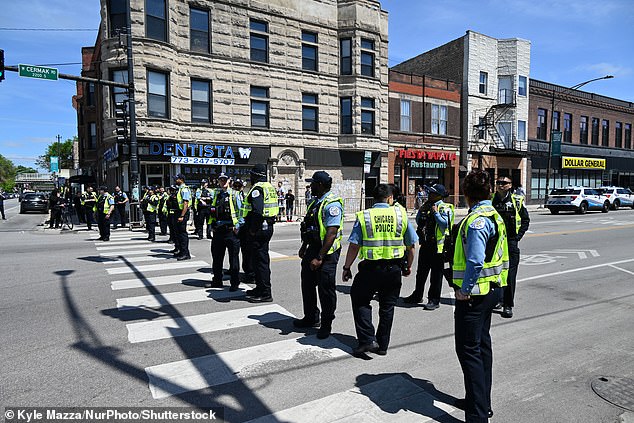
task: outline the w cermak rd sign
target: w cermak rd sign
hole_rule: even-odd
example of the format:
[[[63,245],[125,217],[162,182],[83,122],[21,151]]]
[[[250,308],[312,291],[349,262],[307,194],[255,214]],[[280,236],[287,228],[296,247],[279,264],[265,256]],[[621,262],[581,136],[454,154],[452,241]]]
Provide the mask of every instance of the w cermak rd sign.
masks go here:
[[[58,69],[39,66],[19,64],[19,76],[40,79],[54,80],[58,80]]]

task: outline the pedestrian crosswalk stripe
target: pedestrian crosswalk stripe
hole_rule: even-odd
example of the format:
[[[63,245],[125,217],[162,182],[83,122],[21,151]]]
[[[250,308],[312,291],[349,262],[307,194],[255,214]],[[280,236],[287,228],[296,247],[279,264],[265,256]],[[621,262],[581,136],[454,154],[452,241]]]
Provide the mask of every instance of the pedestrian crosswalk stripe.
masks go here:
[[[380,380],[356,387],[352,389],[302,404],[276,413],[251,420],[245,423],[273,423],[280,422],[295,423],[314,422],[327,423],[388,422],[418,423],[442,421],[448,421],[446,417],[439,420],[435,418],[454,413],[457,409],[436,399],[429,393],[411,381],[400,375],[395,375]]]
[[[167,305],[172,305],[204,301],[212,299],[223,299],[239,297],[244,295],[243,291],[238,291],[232,292],[227,289],[195,289],[191,290],[164,293],[159,295],[148,295],[124,298],[116,300],[118,309],[122,310],[140,308],[157,308]],[[251,289],[250,287],[242,283],[239,287],[243,290]],[[211,281],[211,275],[208,280]]]
[[[112,237],[108,243],[109,244],[103,244],[103,241],[95,241],[95,246],[111,246],[118,245],[122,246],[128,244],[135,243],[133,244],[144,242],[142,243],[149,244],[153,244],[145,238],[137,238],[130,240],[116,240],[118,239],[113,240]]]
[[[163,253],[163,256],[138,256],[122,259],[124,258],[115,258],[109,259],[106,257],[102,257],[103,260],[102,263],[107,264],[123,264],[127,262],[133,263],[144,262],[148,262],[166,260],[170,259],[175,260],[174,255],[167,253]],[[191,258],[196,257],[192,253]]]
[[[112,251],[99,252],[99,256],[119,256],[119,255],[123,256],[139,254],[166,253],[169,253],[170,250],[166,247],[174,248],[171,246],[167,246],[162,248],[158,246],[154,246],[152,247],[148,246],[146,247],[140,247],[139,249],[129,250],[125,249]],[[120,248],[125,248],[124,246]]]
[[[128,247],[132,248],[141,247],[146,247],[153,244],[151,244],[146,241],[136,241],[123,245],[114,245],[110,246],[109,244],[99,244],[101,245],[95,248],[99,251],[103,251],[120,249],[124,247],[126,248]]]
[[[143,238],[143,237],[147,238],[148,234],[147,233],[135,232],[137,233],[117,234],[111,234],[108,239],[114,240],[112,239],[121,240],[127,240],[137,238]],[[97,241],[100,237],[101,236],[93,235],[95,236],[91,236],[91,240]]]
[[[286,255],[285,255],[271,251],[269,249],[269,254],[270,258],[274,259],[275,258],[283,258],[288,256]]]
[[[139,266],[132,267],[126,266],[106,269],[107,273],[111,275],[139,272],[146,272],[166,270],[166,271],[193,267],[205,267],[209,268],[210,266],[207,262],[187,260],[180,262],[173,262]]]
[[[332,336],[324,340],[319,340],[314,336],[307,336],[301,338],[279,341],[216,354],[152,366],[145,369],[148,376],[150,390],[154,399],[166,398],[173,395],[228,383],[243,378],[264,375],[268,366],[273,366],[277,363],[285,362],[286,367],[293,367],[291,361],[297,359],[297,364],[304,363],[308,361],[312,363],[349,355],[351,349]]]
[[[180,284],[186,281],[193,281],[201,283],[210,281],[211,276],[208,274],[197,272],[199,273],[192,273],[168,276],[150,277],[144,280],[138,279],[138,278],[115,281],[111,282],[111,290],[119,290],[145,287],[150,286],[154,286],[174,284]]]
[[[173,318],[127,324],[128,338],[131,343],[136,343],[189,335],[205,333],[272,322],[294,318],[292,314],[279,305],[272,304],[204,314],[172,319]]]

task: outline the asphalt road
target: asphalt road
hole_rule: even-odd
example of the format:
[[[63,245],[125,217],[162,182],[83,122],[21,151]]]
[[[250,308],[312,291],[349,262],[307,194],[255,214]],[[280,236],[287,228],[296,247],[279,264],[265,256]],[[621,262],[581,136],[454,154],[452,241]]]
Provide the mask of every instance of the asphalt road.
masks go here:
[[[225,290],[202,288],[209,277],[209,240],[190,240],[193,260],[183,269],[163,251],[172,248],[166,243],[147,244],[141,232],[114,231],[110,243],[94,242],[95,232],[45,230],[40,227],[45,215],[18,215],[13,199],[5,202],[8,220],[0,222],[0,284],[1,406],[141,406],[224,407],[227,421],[311,422],[462,421],[463,413],[451,406],[456,398],[464,397],[462,374],[453,349],[452,294],[445,284],[442,307],[435,311],[398,304],[388,356],[362,360],[348,354],[356,344],[349,297],[350,283],[338,282],[338,306],[333,338],[319,342],[313,330],[298,332],[291,326],[292,316],[302,317],[298,259],[299,229],[298,224],[277,224],[271,244],[274,304],[252,305]],[[634,230],[634,211],[624,209],[602,213],[550,215],[533,209],[531,231],[521,243],[522,257],[513,320],[494,315],[492,332],[494,348],[493,422],[616,422],[632,416],[596,395],[589,384],[600,377],[634,377],[633,296],[634,257],[632,253]],[[415,285],[413,276],[404,278],[402,296],[409,295]]]

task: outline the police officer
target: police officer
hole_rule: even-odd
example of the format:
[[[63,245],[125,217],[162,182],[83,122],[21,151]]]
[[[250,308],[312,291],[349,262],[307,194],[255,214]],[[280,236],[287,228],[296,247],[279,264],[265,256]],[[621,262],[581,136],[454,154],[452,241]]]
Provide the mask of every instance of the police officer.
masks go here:
[[[417,236],[402,207],[393,207],[394,197],[393,188],[386,184],[379,184],[374,191],[375,205],[371,208],[356,213],[356,220],[349,238],[349,245],[342,274],[344,282],[352,278],[351,267],[357,255],[363,260],[359,264],[359,271],[354,279],[350,293],[358,345],[353,351],[354,356],[363,356],[367,352],[385,355],[388,349],[395,305],[398,299],[401,287],[401,276],[410,276]],[[378,294],[379,308],[379,323],[376,332],[372,323],[372,308],[370,303],[376,293]]]
[[[279,212],[277,193],[275,189],[267,180],[267,169],[265,165],[259,164],[253,167],[250,172],[250,178],[252,187],[246,196],[242,208],[242,212],[245,222],[240,231],[246,231],[243,238],[246,244],[245,248],[248,249],[251,260],[250,264],[254,273],[256,287],[246,292],[249,303],[272,302],[272,297],[270,275],[269,243],[272,236],[275,219]]]
[[[127,222],[126,215],[126,204],[129,200],[127,194],[121,190],[120,186],[116,186],[115,189],[114,195],[116,211],[116,216],[117,218],[114,223],[114,229],[116,229],[118,223],[124,228]]]
[[[178,241],[178,237],[176,237],[177,229],[176,231],[177,215],[181,214],[178,204],[177,195],[178,189],[175,184],[168,188],[168,197],[165,204],[165,211],[167,214],[167,222],[169,230],[169,237],[168,242],[173,242],[175,247],[171,252],[175,254],[175,255],[179,255],[180,253]]]
[[[179,261],[191,259],[189,248],[189,240],[187,230],[187,223],[190,217],[189,206],[192,200],[191,192],[185,183],[185,176],[182,174],[178,174],[175,178],[178,190],[176,194],[177,198],[178,210],[176,214],[175,230],[176,230],[175,236],[178,240],[177,250],[174,254]]]
[[[160,235],[163,236],[167,235],[167,231],[168,225],[167,220],[168,214],[168,210],[166,206],[167,200],[169,198],[169,194],[166,192],[164,187],[159,187],[157,194],[159,198],[159,203],[157,212],[159,220],[160,231]]]
[[[100,193],[96,201],[94,211],[97,217],[97,223],[99,228],[100,236],[97,240],[105,241],[109,241],[110,235],[110,219],[115,207],[114,208],[115,203],[114,198],[110,193],[109,195],[107,186],[103,185],[99,188]]]
[[[208,223],[211,213],[213,195],[214,191],[209,188],[208,180],[204,179],[201,182],[201,187],[196,191],[197,216],[199,221],[196,230],[197,235],[199,240],[203,238],[204,225],[207,223],[207,229],[206,231],[207,239],[211,239],[211,229]]]
[[[230,186],[227,174],[221,173],[218,178],[219,186],[214,192],[210,205],[213,212],[209,217],[207,224],[213,231],[211,247],[213,274],[213,280],[208,286],[214,288],[223,287],[223,266],[225,254],[225,250],[228,251],[229,257],[231,282],[230,291],[237,291],[240,283],[239,276],[240,262],[239,264],[240,241],[237,235],[241,224],[245,221],[241,215],[242,201]]]
[[[308,207],[305,218],[301,224],[302,245],[298,253],[301,260],[301,285],[304,317],[293,321],[294,326],[299,328],[318,327],[317,338],[324,339],[331,335],[332,322],[335,318],[336,300],[336,270],[340,255],[343,224],[343,199],[331,192],[332,179],[328,173],[323,171],[317,171],[306,181],[311,183],[311,191],[315,199]],[[317,294],[322,307],[321,320],[319,309],[317,305]]]
[[[148,236],[147,240],[154,242],[155,240],[155,232],[158,207],[160,201],[159,197],[155,192],[155,187],[149,187],[146,197],[147,202],[146,213],[146,227],[148,232]]]
[[[455,248],[453,263],[453,282],[455,286],[455,349],[463,371],[466,395],[464,405],[466,422],[485,422],[494,414],[491,410],[492,356],[491,338],[489,333],[492,311],[498,300],[500,288],[505,286],[508,269],[508,248],[506,238],[506,229],[503,219],[491,204],[489,174],[481,170],[474,170],[465,177],[463,188],[465,199],[470,208],[469,213],[460,223]]]
[[[513,318],[514,297],[516,288],[516,280],[520,257],[520,251],[518,244],[528,229],[530,222],[528,211],[524,206],[524,196],[516,194],[511,192],[512,183],[509,177],[500,177],[496,182],[496,192],[493,197],[492,204],[504,220],[507,231],[507,236],[509,256],[509,268],[507,282],[507,286],[503,289],[502,302],[503,307],[501,316],[505,318]]]
[[[87,226],[88,230],[92,230],[92,226],[95,222],[94,215],[94,211],[96,204],[97,200],[97,196],[94,191],[92,186],[88,186],[84,192],[81,197],[81,203],[84,208],[84,212]]]
[[[435,184],[430,187],[425,187],[427,194],[427,199],[420,208],[416,216],[417,232],[420,243],[415,290],[403,301],[407,303],[420,303],[423,297],[425,284],[428,276],[431,272],[430,281],[430,287],[428,293],[428,303],[424,305],[425,310],[435,310],[440,306],[444,260],[442,253],[446,236],[450,234],[454,219],[454,206],[442,200],[449,195],[442,184]]]
[[[247,231],[239,231],[238,236],[240,240],[240,248],[242,255],[242,267],[244,274],[240,276],[240,281],[244,283],[254,283],[254,275],[251,264],[251,259],[249,254],[249,250],[244,247],[248,244],[243,239]],[[232,187],[237,197],[242,204],[244,201],[244,194],[243,190],[244,186],[244,181],[238,178],[233,181]]]

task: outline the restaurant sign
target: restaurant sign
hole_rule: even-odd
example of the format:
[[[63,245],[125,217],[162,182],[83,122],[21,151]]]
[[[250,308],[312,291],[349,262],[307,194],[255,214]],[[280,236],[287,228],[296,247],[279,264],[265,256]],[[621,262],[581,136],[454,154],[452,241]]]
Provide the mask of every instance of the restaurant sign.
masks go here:
[[[432,150],[406,149],[408,150],[402,149],[404,150],[397,150],[397,157],[399,158],[420,160],[435,161],[454,161],[456,158],[456,152]]]

